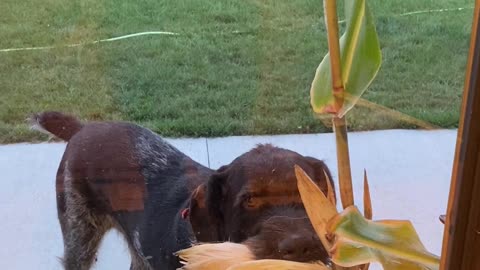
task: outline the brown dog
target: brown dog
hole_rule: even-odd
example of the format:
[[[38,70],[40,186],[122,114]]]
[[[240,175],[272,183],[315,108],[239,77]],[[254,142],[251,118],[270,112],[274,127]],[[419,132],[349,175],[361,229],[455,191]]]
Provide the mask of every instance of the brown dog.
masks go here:
[[[213,171],[195,162],[149,130],[130,123],[116,122],[100,122],[82,123],[75,118],[58,112],[45,112],[32,116],[32,122],[36,127],[68,142],[66,149],[58,169],[56,186],[58,215],[64,240],[64,265],[66,269],[90,269],[102,237],[111,227],[116,229],[124,236],[129,247],[132,259],[131,269],[175,269],[180,266],[178,260],[173,254],[197,241],[209,242],[220,241],[244,242],[250,247],[257,258],[278,258],[298,261],[329,260],[307,217],[297,189],[293,165],[298,164],[316,181],[323,191],[327,190],[325,172],[330,175],[329,170],[322,161],[268,145],[260,146],[240,156],[229,165]]]

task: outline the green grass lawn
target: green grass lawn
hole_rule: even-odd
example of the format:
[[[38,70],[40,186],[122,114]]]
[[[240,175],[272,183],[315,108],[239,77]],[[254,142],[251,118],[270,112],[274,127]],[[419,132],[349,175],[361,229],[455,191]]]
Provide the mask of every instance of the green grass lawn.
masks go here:
[[[312,113],[309,103],[309,88],[316,68],[327,51],[322,1],[318,0],[178,0],[174,1],[158,0],[131,1],[121,0],[72,1],[62,0],[33,1],[1,0],[0,5],[0,49],[16,47],[59,46],[146,31],[171,31],[181,34],[177,36],[147,36],[71,48],[62,47],[48,50],[0,52],[0,143],[38,140],[40,135],[28,130],[24,120],[30,113],[45,110],[60,110],[76,114],[84,119],[103,120],[111,119],[134,121],[166,136],[218,136],[252,134],[308,133],[330,131]],[[379,74],[363,98],[445,128],[457,127],[473,9],[399,16],[405,12],[473,6],[473,1],[459,0],[413,0],[393,1],[369,0],[375,16],[383,55],[383,63]],[[363,130],[391,128],[413,128],[411,124],[387,116],[381,111],[357,107],[349,114],[350,130]]]

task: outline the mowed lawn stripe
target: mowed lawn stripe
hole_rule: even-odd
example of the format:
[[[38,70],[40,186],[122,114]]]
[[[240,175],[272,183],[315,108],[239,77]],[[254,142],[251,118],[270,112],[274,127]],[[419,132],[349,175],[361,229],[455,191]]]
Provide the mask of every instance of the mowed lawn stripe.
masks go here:
[[[180,34],[176,36],[151,35],[73,48],[61,48],[39,51],[19,51],[0,54],[0,143],[6,143],[44,139],[36,133],[29,131],[24,119],[31,112],[54,109],[74,113],[85,119],[95,120],[112,119],[133,121],[151,128],[165,136],[225,136],[232,135],[324,132],[331,130],[312,114],[309,103],[309,88],[316,68],[327,51],[322,2],[317,0],[236,1],[232,0],[120,1],[113,0],[72,2],[63,0],[51,0],[38,4],[6,0],[0,3],[0,9],[6,11],[0,20],[0,48],[62,45],[97,40],[145,31],[170,31]],[[465,7],[473,5],[467,0],[416,1],[412,0],[392,2],[369,0],[375,16],[384,60],[378,76],[364,97],[369,100],[443,127],[450,128],[457,126],[473,9],[399,16],[406,12]],[[387,116],[381,111],[358,107],[348,116],[351,130],[365,130],[389,128],[414,128],[411,124]]]

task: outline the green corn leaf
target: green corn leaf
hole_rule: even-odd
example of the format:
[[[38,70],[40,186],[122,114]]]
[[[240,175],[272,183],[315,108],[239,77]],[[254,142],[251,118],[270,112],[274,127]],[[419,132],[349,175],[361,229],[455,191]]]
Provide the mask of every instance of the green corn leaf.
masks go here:
[[[338,117],[343,117],[355,104],[376,76],[381,64],[381,51],[372,15],[367,6],[366,0],[349,0],[345,2],[345,12],[347,25],[346,30],[340,39],[341,60],[342,70],[342,77],[344,88],[344,101],[343,106],[338,113],[335,109],[333,93],[329,54],[327,54],[317,69],[310,91],[311,97],[311,104],[315,112],[320,114],[329,113],[336,113]]]
[[[364,218],[355,206],[352,206],[347,208],[328,223],[327,232],[335,235],[336,239],[331,251],[332,261],[336,264],[345,267],[349,267],[372,262],[380,262],[385,270],[435,270],[439,269],[439,257],[428,252],[421,242],[412,224],[408,221],[370,221]]]

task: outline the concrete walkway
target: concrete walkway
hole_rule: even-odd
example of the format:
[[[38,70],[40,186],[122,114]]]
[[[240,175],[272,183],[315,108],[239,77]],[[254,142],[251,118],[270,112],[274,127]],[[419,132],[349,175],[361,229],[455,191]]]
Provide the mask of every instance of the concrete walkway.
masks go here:
[[[443,234],[443,226],[438,220],[438,216],[446,211],[456,136],[456,130],[421,131],[391,130],[383,131],[351,133],[349,136],[352,168],[356,201],[361,209],[363,182],[363,169],[367,168],[371,189],[374,214],[374,219],[407,219],[412,221],[427,249],[436,254],[440,254]],[[3,219],[0,226],[0,237],[4,248],[0,249],[0,269],[24,270],[37,269],[55,270],[61,268],[57,257],[62,256],[62,244],[60,228],[57,220],[54,181],[57,168],[65,147],[64,143],[43,143],[39,144],[17,144],[0,146],[0,168],[2,172],[0,194],[0,215]],[[170,142],[195,160],[212,168],[227,164],[236,157],[260,143],[270,143],[308,155],[323,159],[331,169],[336,168],[335,147],[333,134],[254,136],[205,139],[169,139]],[[129,257],[126,246],[116,232],[110,232],[103,242],[95,269],[129,269]],[[370,269],[382,269],[375,266]]]

